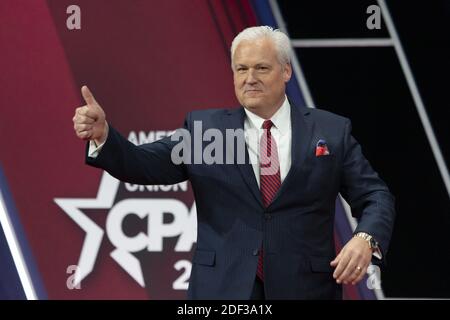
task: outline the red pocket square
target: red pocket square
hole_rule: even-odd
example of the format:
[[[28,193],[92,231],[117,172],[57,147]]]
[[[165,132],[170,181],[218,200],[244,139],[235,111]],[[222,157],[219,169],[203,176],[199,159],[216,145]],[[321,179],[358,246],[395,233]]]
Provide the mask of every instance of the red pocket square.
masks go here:
[[[327,144],[325,140],[319,140],[317,143],[316,147],[315,154],[317,157],[321,156],[325,156],[330,154]]]

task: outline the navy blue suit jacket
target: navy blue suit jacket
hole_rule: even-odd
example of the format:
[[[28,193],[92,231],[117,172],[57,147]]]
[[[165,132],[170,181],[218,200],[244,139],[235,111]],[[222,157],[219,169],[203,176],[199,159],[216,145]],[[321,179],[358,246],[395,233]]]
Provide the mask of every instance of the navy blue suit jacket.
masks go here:
[[[339,191],[351,206],[353,215],[359,219],[357,231],[364,231],[374,236],[385,255],[390,240],[395,212],[393,196],[363,155],[359,144],[351,135],[351,124],[348,119],[322,110],[296,107],[291,105],[292,134],[292,165],[279,191],[267,209],[263,206],[258,186],[251,164],[173,164],[171,160],[171,149],[177,144],[168,137],[153,143],[135,146],[110,127],[108,138],[97,158],[86,157],[86,163],[104,169],[119,180],[139,184],[173,184],[189,179],[192,185],[197,207],[198,230],[197,245],[194,254],[188,296],[193,299],[246,299],[250,297],[255,279],[259,250],[264,247],[265,292],[268,299],[330,299],[341,298],[341,288],[332,277],[333,268],[329,265],[335,256],[335,247],[333,234],[335,201]],[[203,131],[212,128],[218,129],[225,135],[225,129],[243,129],[245,115],[244,108],[222,109],[194,111],[187,115],[184,126],[187,130],[193,131],[193,121],[202,121]],[[315,153],[316,145],[321,138],[327,142],[330,155],[317,157]]]

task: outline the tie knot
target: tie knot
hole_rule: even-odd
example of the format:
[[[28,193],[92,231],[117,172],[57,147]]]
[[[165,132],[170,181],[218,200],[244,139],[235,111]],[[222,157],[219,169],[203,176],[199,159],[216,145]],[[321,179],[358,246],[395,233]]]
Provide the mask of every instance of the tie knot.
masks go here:
[[[266,130],[270,130],[273,125],[273,122],[270,120],[265,120],[262,125],[262,128]]]

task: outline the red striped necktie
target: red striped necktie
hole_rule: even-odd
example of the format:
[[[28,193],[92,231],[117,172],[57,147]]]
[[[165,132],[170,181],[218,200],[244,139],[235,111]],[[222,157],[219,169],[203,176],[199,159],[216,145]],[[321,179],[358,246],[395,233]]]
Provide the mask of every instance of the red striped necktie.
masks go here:
[[[265,120],[262,126],[264,131],[260,140],[260,189],[264,207],[268,207],[274,198],[281,185],[280,167],[276,143],[271,134],[270,130],[273,125],[272,120]],[[261,250],[258,261],[257,272],[257,276],[262,280],[264,280],[263,258],[263,250]]]

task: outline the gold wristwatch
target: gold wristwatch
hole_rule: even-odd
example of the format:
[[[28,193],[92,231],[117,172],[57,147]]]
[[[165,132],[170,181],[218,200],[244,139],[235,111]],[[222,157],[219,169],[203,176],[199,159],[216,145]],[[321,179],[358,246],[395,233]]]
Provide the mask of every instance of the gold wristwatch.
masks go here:
[[[359,232],[355,234],[354,233],[354,237],[359,237],[363,239],[368,243],[370,248],[373,250],[379,249],[378,248],[378,243],[370,234],[363,232]]]

